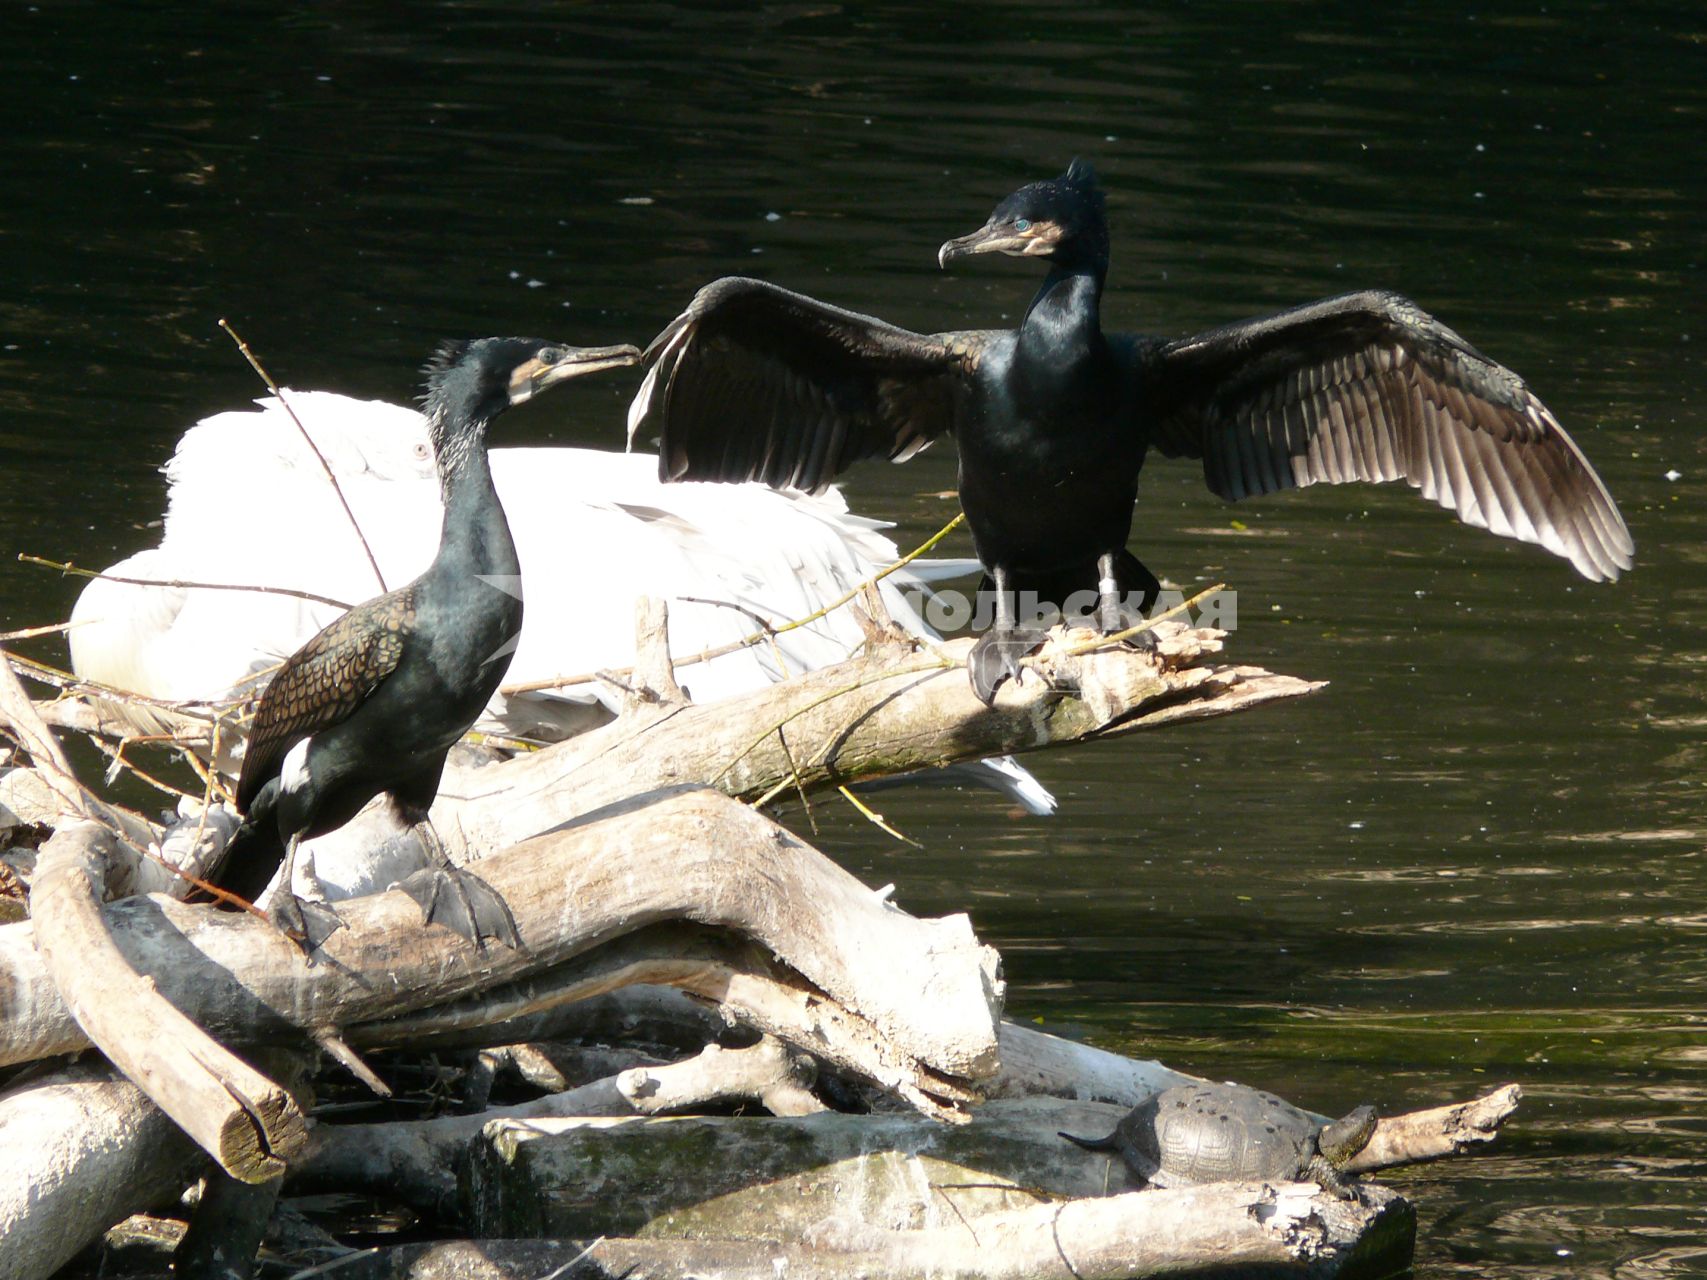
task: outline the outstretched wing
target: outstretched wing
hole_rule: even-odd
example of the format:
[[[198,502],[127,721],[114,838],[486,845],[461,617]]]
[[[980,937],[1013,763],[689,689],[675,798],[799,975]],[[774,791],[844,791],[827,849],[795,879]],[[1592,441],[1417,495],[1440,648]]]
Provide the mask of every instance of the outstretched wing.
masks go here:
[[[1229,500],[1322,482],[1405,480],[1470,524],[1542,546],[1566,558],[1590,580],[1610,580],[1632,565],[1633,540],[1608,490],[1575,443],[1515,373],[1481,355],[1461,337],[1402,296],[1363,291],[1158,345],[1143,360],[1145,401],[1158,422],[1152,440],[1164,454],[1202,458],[1210,489]]]
[[[819,491],[854,461],[880,456],[902,461],[953,427],[960,397],[990,335],[977,332],[923,336],[754,279],[728,277],[700,289],[690,306],[658,335],[644,355],[651,367],[630,409],[628,437],[656,434],[660,441],[660,477],[669,480],[762,481],[774,487]]]
[[[415,621],[414,584],[357,605],[323,629],[288,658],[264,690],[251,726],[237,790],[238,809],[245,812],[266,782],[277,776],[290,749],[302,740],[344,721],[396,669]]]

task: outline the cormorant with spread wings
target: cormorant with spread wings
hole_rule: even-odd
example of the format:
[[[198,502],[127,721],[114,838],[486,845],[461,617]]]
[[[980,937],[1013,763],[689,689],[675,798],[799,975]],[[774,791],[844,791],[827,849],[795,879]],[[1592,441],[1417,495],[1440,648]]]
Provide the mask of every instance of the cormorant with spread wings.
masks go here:
[[[999,203],[982,229],[941,245],[939,263],[988,252],[1043,259],[1050,269],[1018,328],[920,335],[757,280],[731,277],[707,285],[646,352],[652,366],[629,413],[629,436],[657,434],[663,479],[759,481],[816,491],[861,458],[906,459],[941,435],[953,435],[959,449],[959,496],[998,611],[968,660],[973,687],[985,702],[1043,636],[1015,613],[1015,593],[1032,592],[1060,607],[1073,591],[1095,591],[1097,625],[1110,632],[1128,623],[1121,599],[1155,592],[1156,578],[1126,550],[1139,472],[1148,450],[1201,460],[1210,489],[1230,500],[1323,482],[1405,480],[1471,525],[1544,546],[1592,580],[1612,580],[1632,564],[1633,542],[1615,503],[1581,451],[1525,383],[1413,303],[1392,292],[1360,291],[1178,339],[1103,332],[1098,312],[1110,253],[1102,195],[1091,168],[1077,161],[1057,179],[1027,184]]]

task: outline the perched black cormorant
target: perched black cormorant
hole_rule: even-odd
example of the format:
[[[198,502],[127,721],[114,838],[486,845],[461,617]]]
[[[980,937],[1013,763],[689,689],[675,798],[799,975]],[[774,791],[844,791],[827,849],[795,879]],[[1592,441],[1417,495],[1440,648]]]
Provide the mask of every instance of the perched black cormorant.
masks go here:
[[[945,433],[958,441],[960,497],[978,554],[997,593],[997,615],[968,660],[973,687],[985,702],[1042,634],[1019,624],[1012,593],[1030,591],[1059,606],[1072,591],[1095,591],[1098,625],[1109,632],[1126,621],[1120,600],[1154,591],[1157,580],[1126,550],[1139,471],[1147,451],[1202,459],[1209,488],[1228,500],[1321,482],[1405,480],[1473,526],[1545,546],[1593,580],[1611,580],[1632,564],[1633,543],[1613,500],[1577,446],[1523,382],[1403,296],[1375,290],[1349,294],[1174,340],[1102,331],[1098,310],[1110,253],[1102,196],[1090,167],[1076,160],[1061,177],[1024,186],[998,204],[983,228],[940,246],[939,263],[990,252],[1045,260],[1050,270],[1018,329],[918,334],[756,280],[726,277],[705,287],[647,349],[653,365],[629,413],[629,435],[657,433],[664,479],[764,482],[816,490],[860,458],[903,460]]]
[[[553,385],[581,374],[635,363],[640,353],[632,346],[575,348],[533,339],[491,338],[444,343],[427,366],[424,406],[445,508],[439,548],[431,566],[413,582],[350,609],[289,657],[265,689],[253,721],[236,795],[244,820],[210,882],[251,900],[263,890],[282,860],[286,869],[273,908],[274,920],[309,951],[340,925],[330,907],[299,901],[291,885],[298,842],[344,825],[371,799],[384,791],[403,820],[418,827],[434,864],[404,882],[428,921],[440,920],[481,946],[486,936],[520,944],[508,908],[484,880],[450,865],[428,819],[448,751],[486,707],[508,666],[523,614],[518,556],[487,465],[486,430],[499,414]]]

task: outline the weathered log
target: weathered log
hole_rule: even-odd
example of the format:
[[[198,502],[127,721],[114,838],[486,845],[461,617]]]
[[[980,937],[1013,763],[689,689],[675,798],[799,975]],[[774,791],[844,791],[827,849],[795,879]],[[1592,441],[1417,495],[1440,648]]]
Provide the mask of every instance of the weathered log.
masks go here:
[[[1134,1193],[1105,1183],[1106,1168],[1062,1152],[1056,1124],[1096,1124],[1109,1109],[1092,1104],[1034,1101],[992,1104],[970,1126],[948,1129],[901,1116],[820,1115],[800,1120],[711,1119],[498,1121],[482,1132],[466,1183],[468,1220],[477,1234],[498,1239],[530,1236],[686,1238],[692,1245],[652,1256],[715,1269],[723,1242],[764,1241],[767,1247],[724,1274],[747,1275],[746,1266],[778,1259],[808,1275],[1110,1276],[1282,1266],[1331,1275],[1356,1259],[1391,1269],[1405,1262],[1414,1236],[1414,1217],[1401,1199],[1383,1188],[1365,1187],[1346,1201],[1311,1184],[1226,1184]],[[600,1179],[625,1188],[622,1196],[588,1196],[588,1179],[595,1168]]]
[[[1144,1196],[1099,1202],[1097,1211],[1082,1214],[1049,1205],[1017,1213],[1014,1221],[976,1237],[949,1227],[938,1231],[881,1233],[836,1249],[818,1241],[798,1242],[608,1238],[584,1240],[455,1240],[378,1250],[339,1266],[339,1280],[611,1280],[643,1277],[647,1280],[776,1280],[864,1280],[877,1275],[889,1280],[1119,1280],[1188,1274],[1200,1278],[1293,1274],[1345,1280],[1390,1274],[1406,1254],[1401,1242],[1413,1217],[1407,1205],[1395,1199],[1372,1211],[1372,1218],[1348,1223],[1344,1206],[1325,1206],[1326,1218],[1305,1217],[1296,1240],[1287,1239],[1297,1212],[1291,1201],[1245,1191],[1198,1188],[1174,1201],[1175,1210],[1207,1215],[1145,1236],[1154,1216]],[[1078,1233],[1073,1247],[1062,1238],[1063,1230]],[[1214,1224],[1231,1220],[1237,1225],[1224,1232]]]
[[[65,1069],[0,1096],[0,1280],[38,1280],[52,1274],[121,1218],[177,1195],[207,1162],[198,1147],[137,1088],[102,1064],[91,1063]]]
[[[757,813],[707,791],[679,791],[630,801],[488,860],[481,872],[514,909],[525,948],[479,951],[446,930],[422,929],[414,902],[396,891],[340,904],[346,924],[326,945],[324,962],[308,967],[296,948],[263,921],[151,897],[112,904],[105,911],[113,935],[133,968],[156,975],[162,994],[197,1023],[234,1042],[256,1042],[398,1015],[550,968],[629,931],[670,918],[692,919],[752,938],[811,984],[774,1011],[779,989],[736,973],[721,980],[728,1003],[752,1002],[758,1027],[786,1035],[786,1026],[848,1018],[875,1029],[891,1062],[923,1066],[928,1076],[978,1078],[996,1066],[995,1025],[1001,994],[995,954],[978,944],[964,915],[926,922],[907,916]],[[0,1030],[0,1061],[28,1061],[87,1045],[33,949],[33,925],[0,928],[0,999],[12,1013]],[[946,1115],[961,1108],[952,1097],[940,1107]]]
[[[1001,1068],[983,1087],[990,1099],[1036,1096],[1103,1101],[1130,1107],[1161,1090],[1181,1084],[1201,1083],[1198,1079],[1152,1061],[1127,1058],[1096,1047],[1049,1034],[1004,1019],[997,1030]]]
[[[1118,1158],[1082,1150],[1058,1137],[1058,1131],[1107,1132],[1122,1113],[1110,1105],[1035,1098],[987,1104],[966,1126],[943,1126],[903,1114],[855,1116],[830,1112],[797,1119],[686,1117],[650,1120],[531,1117],[494,1119],[480,1131],[461,1182],[465,1220],[481,1236],[682,1235],[709,1238],[807,1239],[829,1220],[888,1230],[921,1230],[971,1222],[1046,1200],[1066,1200],[1125,1193],[1143,1185]],[[589,1178],[625,1188],[620,1198],[586,1196]]]
[[[1004,1020],[997,1031],[1003,1067],[982,1088],[988,1098],[1013,1098],[1036,1095],[1104,1101],[1131,1108],[1158,1091],[1180,1084],[1202,1083],[1201,1078],[1183,1074],[1152,1061],[1128,1059],[1094,1047],[1056,1037]],[[1361,1173],[1448,1157],[1495,1140],[1502,1125],[1515,1111],[1523,1092],[1517,1084],[1507,1084],[1469,1102],[1381,1117],[1368,1144],[1344,1166],[1349,1173]]]
[[[575,1045],[559,1041],[502,1044],[479,1050],[470,1074],[463,1101],[472,1110],[484,1110],[488,1105],[492,1089],[500,1077],[511,1074],[542,1095],[561,1092],[632,1069],[659,1067],[669,1061],[638,1047],[607,1045]]]
[[[32,898],[34,939],[61,998],[83,1033],[233,1177],[252,1184],[277,1179],[286,1161],[307,1143],[306,1120],[286,1091],[220,1045],[158,992],[152,979],[142,977],[115,944],[102,911],[100,889],[117,838],[98,822],[82,822],[62,827],[40,852]]]
[[[517,1106],[415,1123],[322,1129],[312,1154],[293,1175],[293,1185],[310,1189],[393,1192],[421,1208],[443,1207],[470,1139],[489,1119],[625,1115],[640,1111],[612,1077]],[[1088,1132],[1110,1131],[1127,1108],[1158,1090],[1201,1080],[1153,1062],[1137,1061],[1005,1021],[999,1027],[1002,1069],[980,1087],[990,1099],[1049,1097],[1107,1104],[1075,1121]],[[502,1027],[533,1035],[565,1035],[586,1019],[584,1005],[564,1002],[607,983],[620,966],[636,977],[694,957],[715,968],[728,943],[705,937],[696,944],[677,937],[659,939],[654,948],[637,935],[628,940],[635,952],[656,951],[656,957],[635,963],[619,952],[588,958],[587,964],[554,971],[548,981],[491,995],[486,1016],[511,1018]],[[1450,1154],[1474,1141],[1489,1141],[1516,1099],[1515,1085],[1476,1103],[1383,1118],[1369,1147],[1351,1169],[1356,1172]],[[716,1034],[717,1022],[700,1007],[652,986],[633,985],[603,996],[606,1007],[591,1028],[594,1038],[646,1025],[652,1034],[683,1042]],[[376,1037],[388,1043],[456,1043],[458,1031],[470,1034],[479,1005],[472,1001],[460,1011],[440,1009],[394,1023],[356,1029],[357,1038]],[[1105,1184],[1122,1185],[1125,1176],[1104,1156],[1093,1157],[1058,1143],[1047,1124],[1035,1137],[1054,1161],[1069,1165],[1091,1158]],[[694,1075],[697,1063],[681,1063],[663,1070]],[[530,1010],[523,1018],[512,1017],[519,1006]]]
[[[1514,1113],[1522,1096],[1521,1088],[1512,1082],[1472,1101],[1382,1118],[1368,1144],[1344,1166],[1348,1172],[1359,1173],[1442,1158],[1461,1153],[1494,1140],[1505,1120]]]
[[[668,985],[712,1003],[727,1018],[791,1044],[906,1101],[925,1114],[949,1121],[964,1119],[966,1108],[982,1096],[979,1087],[963,1076],[940,1071],[897,1049],[897,1042],[873,1024],[768,956],[761,947],[700,927],[676,924],[654,926],[607,944],[539,976],[416,1014],[350,1027],[350,1039],[359,1046],[436,1043],[489,1043],[495,1038],[511,1039],[516,1029],[548,1010],[634,984]]]
[[[494,1042],[567,1040],[590,1045],[649,1044],[690,1053],[716,1036],[723,1023],[714,1004],[692,999],[682,987],[653,985],[640,981],[639,964],[661,973],[673,946],[687,958],[689,942],[684,939],[648,949],[644,961],[619,952],[583,959],[539,977],[389,1021],[352,1028],[352,1042],[371,1048],[404,1044],[436,1048],[463,1047]],[[979,1082],[979,1093],[990,1099],[1042,1096],[1108,1102],[1130,1107],[1164,1088],[1204,1081],[1154,1061],[1131,1058],[1004,1019],[997,1027],[1000,1064],[996,1074]],[[708,967],[718,964],[709,939],[700,938],[695,953]],[[614,971],[633,962],[637,967],[624,973],[620,987]]]
[[[728,1050],[712,1044],[691,1060],[656,1067],[636,1068],[525,1103],[421,1121],[322,1126],[305,1158],[292,1168],[289,1185],[294,1195],[317,1190],[370,1193],[403,1202],[438,1217],[448,1216],[471,1144],[490,1121],[544,1118],[653,1115],[731,1101],[758,1101],[775,1115],[806,1115],[826,1110],[805,1085],[811,1065],[768,1036],[753,1046]]]
[[[279,1174],[265,1181],[235,1179],[219,1167],[209,1170],[187,1227],[173,1254],[173,1273],[185,1280],[246,1280],[253,1274],[256,1252],[271,1223],[283,1183],[282,1161]],[[305,1112],[312,1107],[311,1072],[312,1060],[310,1054],[269,1048],[258,1053],[255,1064],[287,1091],[297,1109]]]
[[[1005,686],[993,707],[985,708],[973,695],[963,667],[970,641],[949,642],[941,655],[888,648],[721,703],[667,707],[642,724],[631,717],[562,744],[451,780],[444,798],[471,851],[500,847],[514,838],[512,823],[562,820],[566,807],[600,804],[644,786],[699,781],[742,799],[758,798],[784,783],[809,787],[874,777],[1119,733],[1182,716],[1193,703],[1199,713],[1212,714],[1311,691],[1321,686],[1247,667],[1210,666],[1203,661],[1222,646],[1219,634],[1162,625],[1164,637],[1155,656],[1116,647],[1079,655],[1071,649],[1088,638],[1086,632],[1053,633],[1032,677]],[[790,749],[777,732],[809,749]]]

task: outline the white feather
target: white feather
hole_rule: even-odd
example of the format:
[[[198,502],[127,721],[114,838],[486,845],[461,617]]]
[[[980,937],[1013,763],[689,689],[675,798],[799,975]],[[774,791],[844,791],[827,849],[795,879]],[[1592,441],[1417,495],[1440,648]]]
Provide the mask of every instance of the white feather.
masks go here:
[[[304,738],[296,743],[286,755],[282,763],[280,773],[280,787],[286,794],[294,794],[309,785],[311,779],[307,761],[310,747],[310,738]]]

